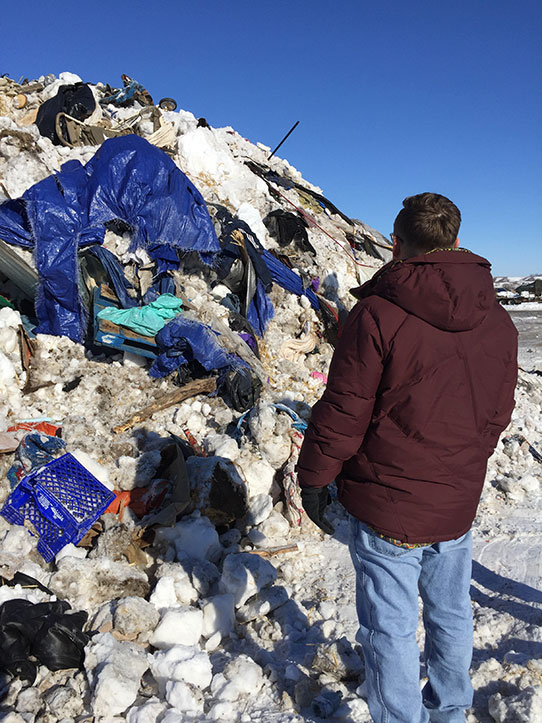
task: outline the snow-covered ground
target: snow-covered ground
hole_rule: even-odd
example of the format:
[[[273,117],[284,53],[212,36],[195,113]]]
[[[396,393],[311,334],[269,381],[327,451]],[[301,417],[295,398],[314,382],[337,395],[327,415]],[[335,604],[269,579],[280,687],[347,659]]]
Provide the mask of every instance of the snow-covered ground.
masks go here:
[[[284,466],[293,451],[292,419],[273,404],[284,403],[304,419],[321,393],[332,350],[322,338],[316,338],[314,351],[289,358],[292,342],[307,341],[320,322],[306,302],[274,286],[271,295],[276,313],[261,343],[261,360],[267,381],[258,404],[243,421],[218,397],[189,399],[118,435],[111,429],[173,385],[167,380],[155,381],[132,356],[92,354],[70,340],[40,335],[31,375],[36,392],[21,394],[27,373],[22,371],[16,333],[18,313],[0,309],[0,433],[17,420],[47,417],[62,426],[67,448],[108,487],[128,491],[148,484],[158,469],[161,448],[187,427],[210,456],[189,458],[190,473],[204,501],[215,455],[248,499],[248,514],[221,535],[199,511],[157,532],[153,542],[130,564],[126,552],[137,534],[137,519],[127,509],[121,522],[115,515],[104,515],[104,530],[91,552],[69,546],[46,566],[27,531],[0,518],[0,574],[10,579],[17,570],[37,578],[76,610],[88,611],[91,640],[86,650],[85,671],[50,671],[41,666],[34,685],[0,678],[0,718],[8,723],[118,721],[137,723],[216,720],[269,722],[316,721],[314,702],[321,694],[341,693],[342,702],[332,718],[363,723],[370,720],[363,696],[363,672],[355,642],[354,578],[347,547],[347,518],[336,501],[329,510],[337,533],[330,539],[305,520],[301,528],[288,523],[280,493]],[[493,454],[475,528],[473,591],[475,634],[473,680],[476,692],[470,723],[540,723],[542,719],[542,591],[540,467],[523,438],[542,453],[542,385],[541,312],[523,305],[509,310],[520,332],[520,371],[513,422],[503,436],[519,435]],[[199,128],[190,112],[164,113],[177,135],[173,159],[194,181],[207,201],[224,204],[250,225],[267,248],[277,247],[261,220],[271,209],[292,207],[271,196],[266,185],[246,168],[245,159],[264,163],[270,149],[252,144],[230,129]],[[317,255],[300,254],[294,259],[311,277],[319,275],[325,296],[350,308],[348,289],[370,277],[381,263],[361,251],[352,262],[343,218],[311,207],[320,227],[310,226],[308,235]],[[0,120],[0,181],[13,198],[70,159],[89,160],[95,148],[69,149],[52,145],[32,127],[18,127],[18,110]],[[209,291],[208,279],[181,268],[184,289],[201,321],[226,323],[227,312]],[[50,598],[43,592],[0,585],[0,603],[18,596],[36,602]],[[14,456],[0,454],[0,504],[10,492],[6,474]],[[313,189],[288,162],[274,157],[273,170]],[[105,244],[124,260],[127,240],[108,231]],[[263,557],[257,554],[288,545],[298,549]],[[293,204],[303,204],[295,190],[281,191]],[[48,85],[43,92],[50,98],[57,90]]]

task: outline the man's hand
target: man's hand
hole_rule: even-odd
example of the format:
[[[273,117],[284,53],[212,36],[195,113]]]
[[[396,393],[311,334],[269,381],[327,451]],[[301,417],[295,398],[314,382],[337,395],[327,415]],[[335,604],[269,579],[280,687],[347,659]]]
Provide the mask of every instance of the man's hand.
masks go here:
[[[334,528],[323,516],[324,511],[330,500],[328,488],[329,487],[325,486],[320,488],[312,487],[301,487],[301,497],[304,510],[310,519],[321,529],[327,534],[332,535],[334,532]]]

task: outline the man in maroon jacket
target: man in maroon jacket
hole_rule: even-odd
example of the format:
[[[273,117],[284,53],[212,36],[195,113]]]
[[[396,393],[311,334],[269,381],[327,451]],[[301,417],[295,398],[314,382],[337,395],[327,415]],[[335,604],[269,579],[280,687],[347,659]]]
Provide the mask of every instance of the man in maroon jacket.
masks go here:
[[[374,721],[385,723],[464,722],[466,709],[473,703],[469,673],[472,651],[472,614],[469,592],[472,560],[471,529],[482,489],[488,459],[511,417],[517,373],[517,332],[506,311],[496,302],[489,261],[457,246],[461,213],[449,199],[430,192],[406,198],[393,226],[394,258],[353,294],[360,300],[350,313],[331,363],[326,391],[313,409],[298,463],[298,477],[307,514],[326,532],[333,531],[323,516],[328,494],[327,486],[335,479],[340,500],[351,514],[351,552],[357,579],[356,603],[360,625],[358,639],[364,651],[369,708]],[[419,652],[416,641],[419,591],[424,604],[425,658],[428,680],[422,692],[419,687]]]

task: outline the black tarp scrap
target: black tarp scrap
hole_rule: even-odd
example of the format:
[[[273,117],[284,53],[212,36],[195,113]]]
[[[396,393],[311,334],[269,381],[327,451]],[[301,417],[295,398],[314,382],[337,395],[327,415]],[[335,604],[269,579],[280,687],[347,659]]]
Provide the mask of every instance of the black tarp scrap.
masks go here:
[[[38,664],[44,665],[52,671],[64,669],[76,668],[83,669],[84,649],[90,638],[83,630],[89,615],[84,611],[73,612],[66,601],[58,601],[33,603],[23,598],[15,598],[4,602],[0,607],[0,669],[15,677],[19,677],[33,683],[36,677]],[[17,572],[11,581],[0,578],[0,582],[11,586],[20,585],[24,588],[33,587],[52,595],[53,593],[35,579]]]
[[[293,243],[302,251],[306,251],[316,256],[316,251],[309,241],[307,231],[307,224],[300,216],[294,213],[281,210],[276,210],[269,213],[263,220],[263,222],[271,235],[278,243],[281,248],[288,246]]]

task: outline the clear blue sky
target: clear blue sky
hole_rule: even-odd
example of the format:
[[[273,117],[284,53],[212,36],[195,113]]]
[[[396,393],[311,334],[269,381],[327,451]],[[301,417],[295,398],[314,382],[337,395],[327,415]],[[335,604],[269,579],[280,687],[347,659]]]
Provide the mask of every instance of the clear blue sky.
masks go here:
[[[166,95],[176,98],[180,107],[206,118],[212,126],[231,125],[247,138],[274,146],[297,119],[300,125],[279,151],[344,212],[388,233],[404,196],[430,190],[449,196],[462,210],[461,244],[491,259],[495,275],[542,273],[542,140],[541,59],[542,5],[536,0],[456,0],[447,4],[428,0],[334,0],[165,0],[161,2],[134,0],[94,0],[79,3],[54,0],[19,1],[2,3],[0,69],[16,79],[71,70],[90,82],[104,81],[118,87],[123,72],[142,82],[156,100]]]

